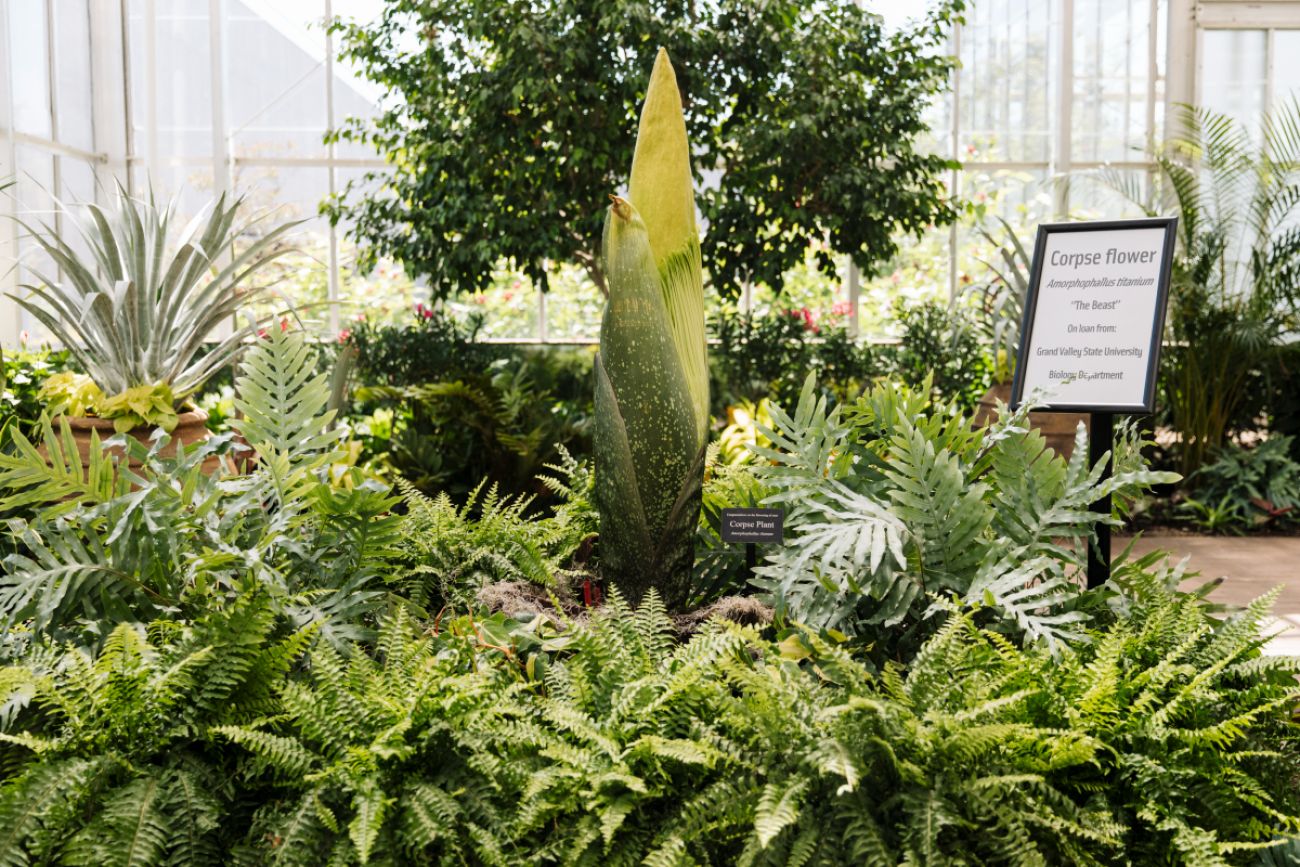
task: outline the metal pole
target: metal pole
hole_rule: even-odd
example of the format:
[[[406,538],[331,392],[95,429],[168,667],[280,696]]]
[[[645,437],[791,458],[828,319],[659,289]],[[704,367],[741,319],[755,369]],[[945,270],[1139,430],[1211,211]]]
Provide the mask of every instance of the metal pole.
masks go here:
[[[1059,79],[1058,110],[1052,171],[1056,176],[1054,180],[1054,209],[1058,219],[1068,219],[1069,205],[1068,173],[1071,169],[1071,143],[1074,76],[1073,63],[1074,35],[1074,0],[1061,0],[1061,23],[1059,37],[1058,73]]]
[[[338,333],[341,326],[340,303],[341,289],[339,267],[339,249],[338,228],[331,222],[327,229],[328,258],[327,291],[330,328],[332,333]],[[333,19],[332,0],[325,0],[325,96],[327,129],[333,132],[335,125],[334,92],[334,39],[329,26]],[[325,148],[328,162],[327,175],[328,194],[332,201],[338,190],[337,167],[334,163],[338,153],[336,145],[332,139]]]
[[[1113,414],[1109,412],[1092,412],[1090,416],[1089,455],[1089,465],[1094,466],[1104,458],[1107,464],[1101,480],[1111,478],[1113,462],[1110,454],[1113,450]],[[1087,566],[1087,586],[1091,588],[1100,586],[1110,579],[1111,531],[1110,525],[1099,522],[1096,526],[1096,545],[1089,547]],[[1091,505],[1093,511],[1107,516],[1111,514],[1112,505],[1111,498],[1108,494]]]

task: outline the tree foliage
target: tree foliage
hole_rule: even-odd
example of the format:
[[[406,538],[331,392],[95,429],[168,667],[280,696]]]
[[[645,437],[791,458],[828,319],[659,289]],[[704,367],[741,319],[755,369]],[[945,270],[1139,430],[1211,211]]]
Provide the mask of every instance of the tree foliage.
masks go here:
[[[780,287],[783,273],[802,260],[811,241],[829,237],[832,250],[849,253],[868,272],[895,253],[897,234],[914,234],[955,217],[940,176],[952,163],[922,150],[923,112],[931,96],[945,87],[952,60],[942,54],[949,25],[965,6],[964,0],[944,0],[924,20],[893,33],[879,16],[847,0],[815,5],[791,0],[550,0],[544,3],[484,0],[395,0],[373,22],[334,22],[344,59],[393,97],[374,118],[349,120],[331,134],[335,140],[372,146],[392,165],[357,182],[326,207],[333,220],[346,219],[369,261],[390,256],[430,282],[436,295],[483,288],[501,258],[516,261],[544,287],[546,261],[579,261],[603,288],[599,226],[606,197],[627,183],[639,106],[658,47],[670,50],[682,88],[701,211],[709,226],[702,243],[705,267],[723,293],[733,293],[744,279]],[[819,257],[823,271],[835,272],[829,251]]]

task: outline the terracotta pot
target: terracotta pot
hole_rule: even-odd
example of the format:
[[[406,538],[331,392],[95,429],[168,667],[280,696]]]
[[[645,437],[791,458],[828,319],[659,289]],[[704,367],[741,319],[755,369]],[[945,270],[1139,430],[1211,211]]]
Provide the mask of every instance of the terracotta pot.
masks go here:
[[[1089,415],[1081,413],[1031,412],[1029,418],[1031,427],[1042,433],[1048,446],[1068,460],[1072,456],[1077,425],[1081,420],[1087,427]],[[997,419],[996,404],[998,400],[1009,405],[1012,387],[1010,383],[995,384],[980,400],[974,418],[975,427],[984,426]]]
[[[116,434],[112,420],[89,417],[61,417],[53,420],[57,432],[63,418],[68,422],[78,449],[84,467],[87,463],[90,453],[92,432],[97,433],[101,443]],[[207,414],[203,409],[181,413],[178,417],[178,423],[170,435],[170,439],[161,452],[165,455],[174,455],[180,445],[189,445],[207,440],[211,434],[206,427]],[[147,446],[152,446],[151,436],[154,429],[149,427],[137,427],[128,434]],[[211,476],[220,465],[221,460],[218,456],[210,456],[203,462],[203,471]],[[104,451],[121,455],[121,448],[107,448],[100,446]],[[139,462],[132,459],[131,467],[139,467]]]

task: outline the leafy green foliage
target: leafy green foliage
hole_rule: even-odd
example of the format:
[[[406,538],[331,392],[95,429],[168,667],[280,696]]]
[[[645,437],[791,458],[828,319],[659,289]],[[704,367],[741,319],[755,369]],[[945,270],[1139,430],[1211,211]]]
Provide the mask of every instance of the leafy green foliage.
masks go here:
[[[647,76],[659,46],[669,48],[679,69],[697,167],[726,166],[721,182],[701,193],[701,209],[711,228],[703,243],[704,262],[716,285],[733,294],[745,280],[780,287],[783,273],[802,260],[810,242],[829,235],[831,248],[852,254],[867,271],[894,255],[899,234],[918,233],[956,217],[939,180],[950,163],[917,147],[930,97],[945,87],[952,60],[942,55],[949,23],[966,4],[946,2],[915,26],[889,31],[880,17],[851,3],[815,9],[791,0],[756,7],[746,2],[697,4],[668,0],[592,0],[527,8],[494,0],[421,0],[388,5],[375,20],[334,25],[343,53],[370,80],[398,98],[377,117],[344,125],[333,137],[368,145],[390,159],[392,170],[370,176],[328,207],[332,219],[346,219],[371,262],[381,257],[400,260],[411,274],[426,275],[436,295],[483,288],[500,259],[512,259],[546,289],[546,260],[581,263],[604,286],[599,254],[600,212],[606,194],[624,187],[632,161],[632,136]],[[827,252],[818,261],[829,274],[835,267]],[[377,181],[389,195],[365,193]]]
[[[55,201],[66,225],[80,234],[76,245],[47,222],[35,226],[18,221],[59,270],[50,275],[34,270],[35,283],[23,285],[28,295],[14,299],[53,335],[110,399],[136,387],[168,386],[177,401],[196,391],[211,374],[229,362],[258,327],[254,323],[222,339],[214,350],[199,355],[207,336],[270,287],[246,285],[257,272],[287,250],[281,239],[297,224],[289,223],[266,230],[265,216],[238,223],[242,199],[228,201],[224,194],[203,208],[196,218],[176,232],[174,203],[158,205],[151,191],[146,198],[135,198],[119,187],[113,209],[107,212],[94,202],[73,207]],[[236,252],[238,240],[256,237]]]
[[[971,323],[982,341],[992,351],[994,358],[993,383],[1009,382],[1016,367],[1020,341],[1020,332],[1032,264],[1028,251],[1009,222],[998,216],[994,229],[985,224],[977,226],[979,234],[996,248],[992,261],[981,260],[990,272],[989,282],[970,286],[964,294],[974,301],[974,316]]]
[[[885,361],[871,346],[856,342],[844,327],[831,325],[813,330],[799,311],[741,312],[733,307],[724,307],[709,325],[715,344],[710,354],[713,373],[714,406],[717,413],[734,403],[770,398],[789,406],[796,402],[807,374],[815,371],[822,386],[841,398],[854,397],[871,378],[884,372]]]
[[[141,628],[123,623],[108,634],[98,655],[73,647],[41,647],[22,665],[0,670],[0,765],[0,864],[53,863],[129,865],[226,863],[230,829],[223,826],[232,812],[234,760],[210,743],[206,728],[218,720],[231,724],[267,710],[280,681],[306,646],[309,631],[275,637],[275,619],[265,597],[248,597],[223,612],[206,617],[191,628],[158,623],[147,637]]]
[[[40,397],[41,387],[49,377],[65,371],[68,359],[67,350],[32,350],[23,348],[18,351],[6,350],[0,354],[0,446],[8,442],[9,431],[16,427],[29,432],[41,414],[42,401]]]
[[[755,467],[759,479],[778,491],[763,502],[787,507],[786,525],[794,537],[770,554],[757,582],[793,620],[861,635],[887,657],[932,629],[932,596],[953,597],[994,617],[999,628],[1056,646],[1079,636],[1081,590],[1073,581],[1096,522],[1118,523],[1117,517],[1093,513],[1090,506],[1106,493],[1124,495],[1177,477],[1151,471],[1127,453],[1116,460],[1121,471],[1101,481],[1103,463],[1088,467],[1082,430],[1070,462],[1046,449],[1041,434],[1026,431],[1028,404],[987,428],[974,429],[953,403],[932,403],[927,381],[918,392],[897,385],[880,385],[852,405],[828,410],[826,399],[816,397],[811,377],[793,417],[771,406],[772,429],[765,432],[773,446],[754,449],[767,463]]]
[[[539,505],[552,505],[547,491],[537,480],[545,465],[558,459],[560,447],[581,455],[589,454],[591,403],[591,352],[581,350],[537,352],[476,342],[477,320],[460,321],[444,310],[419,307],[411,324],[378,327],[362,323],[348,337],[348,346],[357,349],[357,386],[353,391],[352,429],[365,447],[363,457],[381,473],[404,477],[431,496],[443,491],[460,503],[485,479],[510,495],[537,494]]]
[[[1199,506],[1199,523],[1215,516],[1216,529],[1232,528],[1239,529],[1254,528],[1275,522],[1300,520],[1300,464],[1291,458],[1292,437],[1283,435],[1270,437],[1252,448],[1231,445],[1219,451],[1214,462],[1202,466],[1189,480],[1189,486],[1195,497],[1187,504]]]
[[[400,583],[407,598],[431,613],[446,605],[460,610],[472,605],[476,594],[484,585],[499,581],[523,581],[553,589],[571,574],[572,561],[594,540],[599,519],[592,503],[594,479],[590,468],[563,452],[563,463],[551,467],[557,475],[542,477],[559,502],[552,517],[528,515],[529,499],[501,497],[495,488],[476,488],[465,505],[457,507],[445,493],[431,499],[402,481],[408,513],[404,526],[403,560],[410,565],[406,576]]]
[[[0,737],[0,860],[129,863],[750,864],[1252,864],[1271,840],[1300,831],[1300,761],[1289,711],[1299,698],[1296,661],[1259,655],[1269,597],[1219,623],[1199,598],[1168,589],[1180,577],[1128,569],[1108,597],[1115,617],[1074,650],[1021,649],[952,611],[910,662],[873,673],[845,647],[806,631],[791,631],[778,645],[745,628],[714,622],[684,645],[654,595],[634,611],[614,593],[608,608],[527,658],[507,645],[482,646],[476,624],[464,617],[430,632],[399,612],[386,623],[373,650],[344,655],[322,642],[294,669],[308,633],[273,637],[274,614],[253,600],[190,629],[158,624],[148,640],[130,625],[117,628],[96,658],[74,648],[40,650],[23,667],[0,670],[0,703],[20,709]]]
[[[893,377],[916,389],[928,381],[937,399],[955,401],[963,410],[970,411],[988,386],[991,374],[984,350],[969,317],[943,303],[933,302],[910,306],[899,304],[895,312],[902,331],[901,342],[892,367]]]
[[[130,470],[94,447],[84,471],[67,428],[57,437],[47,419],[42,426],[48,458],[19,435],[14,456],[0,456],[0,482],[9,490],[2,505],[50,503],[34,520],[14,522],[10,530],[22,546],[4,560],[0,579],[0,620],[9,627],[30,620],[36,629],[61,637],[77,635],[88,626],[106,631],[119,622],[146,622],[168,614],[193,617],[254,591],[270,591],[280,611],[298,624],[319,623],[326,638],[339,642],[364,636],[364,619],[381,601],[376,585],[395,556],[401,520],[389,513],[396,501],[384,489],[353,474],[348,489],[334,490],[327,475],[338,433],[324,433],[328,392],[323,375],[314,375],[302,333],[273,331],[248,354],[239,381],[244,418],[235,424],[257,448],[259,460],[251,474],[223,479],[204,474],[204,459],[229,447],[229,437],[218,437],[173,458],[161,455],[162,439],[149,448],[128,436],[122,446],[140,470]]]

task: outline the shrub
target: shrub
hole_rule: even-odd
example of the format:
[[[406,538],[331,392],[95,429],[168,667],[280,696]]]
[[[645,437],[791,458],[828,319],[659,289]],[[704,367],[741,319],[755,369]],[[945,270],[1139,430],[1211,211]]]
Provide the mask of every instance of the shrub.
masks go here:
[[[1192,475],[1188,483],[1194,498],[1186,503],[1203,522],[1213,515],[1218,524],[1237,529],[1257,528],[1278,521],[1293,522],[1300,519],[1300,465],[1292,457],[1292,436],[1279,435],[1268,438],[1251,449],[1234,444],[1221,449],[1214,461],[1203,466]]]
[[[932,302],[910,306],[901,304],[894,310],[903,334],[891,369],[897,379],[915,389],[928,381],[935,398],[955,402],[966,411],[973,408],[989,385],[994,372],[987,353],[978,335],[966,316],[941,303]]]
[[[709,323],[716,345],[710,355],[713,375],[714,411],[719,415],[730,405],[768,398],[787,405],[796,403],[804,380],[810,371],[815,371],[822,386],[842,400],[853,397],[884,369],[882,361],[870,345],[855,340],[843,326],[831,323],[814,331],[809,319],[796,310],[776,310],[764,312],[742,312],[727,306]]]
[[[84,467],[66,426],[57,435],[47,418],[41,422],[44,455],[22,434],[15,435],[15,455],[0,455],[0,509],[41,505],[41,512],[32,521],[17,521],[9,528],[20,549],[5,558],[0,576],[0,625],[11,628],[28,621],[33,629],[62,639],[108,631],[121,622],[145,622],[168,615],[193,618],[257,588],[270,588],[282,614],[299,623],[317,622],[331,640],[342,641],[365,634],[360,621],[380,603],[379,589],[399,536],[398,518],[388,514],[394,502],[386,490],[352,473],[341,488],[330,485],[330,467],[338,458],[338,431],[326,431],[327,376],[314,372],[313,352],[300,333],[274,330],[247,355],[240,374],[237,431],[256,450],[258,461],[250,474],[223,480],[203,473],[203,461],[230,448],[230,435],[220,436],[177,457],[163,457],[161,439],[149,448],[129,437],[120,442],[138,469],[113,461],[92,444],[90,463]]]
[[[586,350],[538,352],[477,342],[478,320],[460,321],[444,310],[417,307],[413,323],[401,326],[358,326],[347,340],[357,351],[357,377],[351,423],[364,447],[362,459],[383,475],[403,477],[429,495],[445,492],[462,504],[485,477],[507,496],[535,496],[549,506],[548,492],[536,479],[546,465],[559,459],[561,447],[583,457],[589,453],[591,406],[591,353]],[[376,412],[392,420],[378,425]]]

